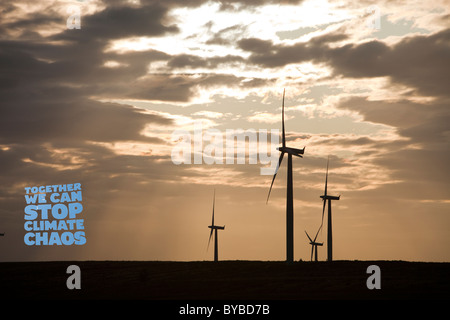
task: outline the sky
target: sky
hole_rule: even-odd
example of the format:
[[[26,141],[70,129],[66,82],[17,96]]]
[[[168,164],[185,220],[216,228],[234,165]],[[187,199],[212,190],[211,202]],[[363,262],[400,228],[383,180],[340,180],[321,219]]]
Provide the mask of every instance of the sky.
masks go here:
[[[450,195],[449,190],[450,136],[450,10],[449,1],[370,1],[180,0],[4,1],[0,5],[0,231],[0,261],[83,260],[159,260],[194,261],[213,260],[213,246],[208,247],[214,191],[215,195],[215,223],[226,227],[219,234],[219,260],[285,260],[285,216],[287,160],[279,168],[269,201],[265,203],[273,176],[261,174],[261,168],[268,167],[257,155],[257,145],[248,142],[243,165],[214,149],[230,140],[226,132],[266,132],[277,140],[266,147],[279,147],[282,96],[285,89],[285,122],[287,146],[305,149],[304,158],[293,158],[294,204],[294,260],[309,260],[311,247],[304,231],[315,235],[321,223],[326,166],[329,158],[328,193],[342,197],[333,203],[333,259],[338,260],[375,260],[450,261]],[[26,245],[24,240],[25,228],[26,187],[69,184],[81,183],[85,245]],[[183,141],[193,145],[200,124],[201,149],[192,149],[192,163],[177,163],[173,155]],[[326,226],[316,240],[325,244],[319,248],[319,260],[326,260]],[[194,164],[194,151],[201,161]]]

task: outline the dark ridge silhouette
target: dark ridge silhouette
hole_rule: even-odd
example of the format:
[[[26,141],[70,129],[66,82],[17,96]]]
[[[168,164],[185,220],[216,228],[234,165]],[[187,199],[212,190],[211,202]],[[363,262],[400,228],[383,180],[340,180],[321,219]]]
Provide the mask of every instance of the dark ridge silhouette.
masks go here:
[[[167,300],[218,300],[222,299],[241,300],[293,300],[364,299],[450,299],[450,263],[390,261],[371,261],[295,262],[287,264],[283,261],[222,261],[218,262],[206,261],[183,262],[157,261],[56,261],[52,262],[0,262],[0,282],[4,299],[130,299]],[[81,290],[69,290],[66,286],[68,275],[65,270],[72,264],[79,266],[81,271]],[[381,289],[368,289],[366,283],[369,276],[366,269],[371,265],[378,265],[381,271]]]

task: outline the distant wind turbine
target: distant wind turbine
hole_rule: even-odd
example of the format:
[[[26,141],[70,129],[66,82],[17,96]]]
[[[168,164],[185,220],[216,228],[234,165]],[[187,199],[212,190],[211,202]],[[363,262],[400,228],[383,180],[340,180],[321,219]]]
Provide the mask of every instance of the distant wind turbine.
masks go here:
[[[214,231],[214,261],[218,261],[218,234],[217,230],[224,230],[225,228],[225,226],[218,226],[214,225],[214,216],[215,196],[215,190],[214,193],[213,203],[212,220],[212,224],[209,226],[207,227],[211,229],[210,235],[208,243],[208,249]]]
[[[328,174],[329,162],[329,158],[328,156],[327,167],[326,175],[325,188],[324,195],[323,195],[319,197],[323,199],[323,207],[321,228],[322,228],[325,208],[328,199],[328,217],[327,238],[327,261],[332,261],[332,228],[331,201],[334,200],[340,200],[340,195],[336,197],[337,196],[331,196],[327,194],[327,186]]]
[[[324,243],[320,243],[316,242],[316,241],[320,228],[319,228],[314,239],[313,241],[305,230],[305,232],[307,236],[310,241],[311,246],[312,244],[311,255],[311,261],[313,261],[313,252],[315,255],[314,260],[317,261],[318,261],[318,253],[317,246],[322,246],[323,244]]]
[[[285,131],[284,116],[284,106],[285,90],[283,91],[282,110],[282,147],[277,148],[281,152],[278,164],[274,175],[272,181],[269,191],[266,203],[268,202],[273,184],[284,155],[284,152],[288,154],[287,182],[286,210],[286,262],[293,262],[293,242],[294,244],[293,237],[293,189],[292,166],[292,155],[294,155],[301,158],[305,148],[301,149],[286,147]]]

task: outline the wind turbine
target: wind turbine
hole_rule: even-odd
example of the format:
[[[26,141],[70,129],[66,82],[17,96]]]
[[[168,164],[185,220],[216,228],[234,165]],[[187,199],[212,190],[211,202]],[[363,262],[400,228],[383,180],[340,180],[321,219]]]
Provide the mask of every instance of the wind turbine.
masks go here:
[[[320,243],[316,242],[316,241],[320,228],[319,228],[314,239],[313,241],[305,230],[305,232],[307,236],[310,241],[311,246],[312,244],[311,255],[311,261],[313,261],[313,253],[315,253],[315,261],[318,261],[318,253],[317,246],[322,246],[323,244],[324,243]]]
[[[218,226],[214,225],[214,215],[215,197],[215,190],[214,193],[213,203],[212,220],[212,224],[209,226],[207,227],[211,229],[210,235],[208,243],[208,249],[214,231],[214,242],[215,240],[214,247],[214,261],[218,261],[218,234],[217,230],[224,230],[225,226]]]
[[[319,197],[323,199],[323,204],[322,223],[320,228],[322,228],[325,208],[328,199],[328,217],[327,238],[327,261],[332,261],[332,228],[331,201],[334,200],[340,200],[340,195],[336,197],[337,196],[331,196],[327,194],[327,186],[328,174],[329,162],[329,158],[328,156],[327,167],[326,175],[325,188],[324,195],[323,195]]]
[[[292,155],[302,158],[303,153],[305,148],[301,149],[286,147],[285,131],[284,116],[284,106],[285,90],[283,91],[282,110],[282,146],[277,149],[281,152],[276,170],[274,175],[272,181],[269,191],[266,203],[268,202],[273,184],[284,155],[286,152],[288,155],[287,182],[286,210],[286,262],[293,262],[293,242],[294,244],[293,237],[293,190],[292,167]]]

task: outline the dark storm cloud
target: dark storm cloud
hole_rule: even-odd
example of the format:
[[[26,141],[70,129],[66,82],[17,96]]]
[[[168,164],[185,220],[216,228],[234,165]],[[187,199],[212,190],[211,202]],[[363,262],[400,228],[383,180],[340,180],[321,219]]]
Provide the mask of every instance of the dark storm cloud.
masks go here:
[[[247,0],[217,0],[221,4],[220,9],[226,11],[235,11],[245,9],[250,9],[258,6],[267,5],[297,5],[303,2],[303,0]]]
[[[400,181],[396,188],[401,189],[401,197],[407,199],[449,199],[447,176],[443,173],[448,171],[447,167],[450,160],[450,150],[448,146],[450,139],[450,130],[448,124],[450,120],[450,111],[448,107],[449,99],[441,99],[428,103],[419,103],[406,100],[389,102],[385,101],[372,101],[358,97],[341,101],[339,108],[355,111],[362,115],[366,121],[384,124],[395,128],[400,136],[408,140],[378,142],[374,145],[379,151],[373,159],[373,163],[388,169],[391,173],[391,180]],[[383,188],[392,188],[391,185]]]
[[[220,10],[226,11],[249,10],[253,9],[260,6],[267,5],[297,5],[303,2],[305,0],[234,0],[164,0],[140,0],[139,3],[143,6],[152,5],[156,4],[162,6],[170,8],[177,7],[188,7],[192,8],[197,7],[209,2],[213,2],[220,5]],[[104,4],[110,7],[118,7],[125,6],[130,4],[128,0],[103,0]]]
[[[403,100],[390,102],[386,101],[370,101],[364,98],[356,97],[341,101],[339,108],[355,111],[362,115],[366,121],[384,124],[397,128],[399,134],[405,137],[410,138],[412,142],[425,144],[426,149],[434,146],[448,143],[450,129],[448,125],[450,122],[450,112],[447,99],[438,100],[428,103],[420,103]]]
[[[81,30],[73,30],[69,29],[55,36],[54,39],[74,40],[82,42],[87,42],[94,39],[102,41],[133,36],[159,36],[168,33],[179,32],[177,25],[169,25],[167,26],[163,23],[169,9],[157,3],[151,3],[147,5],[139,7],[121,6],[107,7],[102,11],[83,17],[83,25]]]
[[[49,43],[43,38],[33,41],[6,41],[2,43],[1,58],[2,75],[0,81],[10,89],[4,94],[11,95],[20,85],[21,90],[30,85],[44,92],[53,86],[69,85],[80,87],[75,94],[83,96],[113,97],[138,98],[186,102],[196,95],[196,86],[200,85],[217,84],[217,79],[225,79],[221,75],[202,77],[200,81],[180,76],[167,76],[155,75],[153,79],[135,80],[146,74],[149,63],[153,61],[168,61],[168,68],[204,68],[213,69],[219,66],[227,66],[245,63],[245,59],[239,56],[230,55],[205,59],[197,56],[184,54],[173,56],[153,50],[136,53],[126,53],[104,52],[111,40],[134,36],[161,36],[179,32],[178,28],[168,15],[169,9],[178,6],[199,6],[205,1],[141,1],[141,6],[133,6],[123,1],[106,2],[107,6],[104,10],[82,17],[82,26],[80,30],[66,29],[60,33],[49,37],[49,40],[70,40],[63,45]],[[57,15],[38,13],[33,16],[23,16],[8,25],[12,28],[31,26],[54,22]],[[265,83],[264,79],[254,79],[244,84],[240,83],[241,79],[236,78],[233,82],[242,86],[254,86]],[[261,1],[224,1],[221,3],[238,4],[249,6],[261,5]],[[119,68],[106,68],[102,66],[108,59],[121,63]],[[237,32],[243,28],[239,24],[225,29],[222,33]],[[165,89],[172,85],[172,89]],[[231,83],[231,78],[226,79]]]
[[[448,147],[450,136],[449,126],[450,118],[448,91],[449,76],[448,67],[448,58],[450,54],[450,28],[428,35],[418,35],[407,37],[392,45],[376,40],[358,44],[345,44],[331,47],[328,43],[347,39],[345,35],[330,34],[304,42],[291,45],[278,45],[268,41],[255,38],[243,39],[237,43],[241,48],[251,53],[249,62],[267,68],[281,67],[289,64],[309,61],[330,66],[334,76],[357,78],[387,77],[392,84],[400,84],[411,88],[409,94],[413,94],[434,97],[430,102],[412,102],[406,94],[404,99],[371,101],[366,98],[356,97],[342,100],[338,108],[354,111],[363,116],[364,121],[386,125],[394,128],[402,139],[396,140],[361,137],[354,139],[329,137],[329,144],[338,145],[345,147],[361,147],[358,157],[363,157],[373,165],[386,170],[394,183],[379,186],[379,192],[383,194],[397,194],[399,199],[431,199],[435,200],[448,199],[447,179],[443,173],[448,171],[446,163],[450,163],[450,151]],[[317,144],[328,144],[325,139]]]
[[[231,5],[238,5],[244,7],[254,7],[261,6],[269,4],[284,5],[295,5],[299,4],[303,2],[303,0],[213,0],[213,2],[219,3],[222,7],[227,8]],[[141,0],[140,2],[144,4],[153,3],[157,2],[163,4],[170,6],[179,6],[194,7],[199,6],[208,2],[208,0]],[[111,2],[117,4],[122,4],[127,2],[127,0],[115,0]],[[109,5],[110,1],[108,0],[104,2]]]
[[[299,63],[307,61],[322,61],[329,50],[332,50],[326,45],[329,43],[343,40],[348,37],[344,34],[336,33],[338,34],[328,34],[316,37],[307,42],[302,42],[291,45],[275,45],[269,40],[263,40],[256,38],[248,38],[239,40],[237,44],[241,49],[252,52],[249,61],[260,66],[269,68],[280,67],[294,63]]]
[[[48,177],[64,175],[76,177],[83,169],[92,173],[92,179],[104,177],[99,172],[128,174],[133,166],[135,173],[144,172],[158,159],[154,157],[119,156],[104,147],[91,145],[90,141],[111,143],[122,141],[132,141],[156,143],[165,143],[157,138],[141,135],[142,130],[148,125],[171,125],[171,120],[129,106],[95,101],[90,96],[101,97],[136,98],[172,101],[189,101],[195,94],[195,87],[208,87],[220,85],[247,87],[264,84],[267,80],[257,79],[243,82],[244,78],[228,75],[214,74],[194,75],[151,74],[145,77],[149,63],[156,61],[167,61],[170,67],[207,67],[212,69],[221,64],[240,63],[244,60],[236,56],[215,57],[205,62],[194,56],[173,56],[154,50],[121,53],[105,51],[110,40],[132,36],[161,36],[178,32],[178,28],[168,17],[169,8],[182,3],[178,1],[142,1],[139,7],[127,6],[122,0],[108,3],[104,10],[82,17],[82,28],[78,30],[65,29],[60,33],[46,38],[36,34],[33,41],[23,37],[28,28],[64,21],[50,12],[17,17],[15,21],[2,26],[9,31],[17,29],[24,31],[17,39],[2,40],[0,48],[0,93],[2,100],[0,123],[0,143],[9,145],[8,150],[2,150],[2,166],[11,170],[10,182],[19,177],[26,177],[27,181],[38,183],[44,173]],[[77,169],[70,160],[55,158],[51,148],[62,149],[71,148],[74,156],[79,156],[90,165]],[[102,65],[109,60],[120,62],[120,67],[106,68]],[[199,5],[205,1],[189,1],[192,6]],[[64,44],[52,42],[54,40],[70,40]],[[10,6],[9,11],[16,10],[14,6]],[[170,159],[162,159],[166,162],[170,164]],[[27,158],[32,162],[22,162]]]
[[[136,70],[136,66],[127,69],[128,73],[121,70],[100,67],[98,63],[103,62],[99,53],[95,52],[96,46],[85,46],[75,47],[81,57],[88,53],[93,53],[89,59],[76,59],[73,54],[64,55],[72,46],[63,49],[57,45],[53,52],[50,44],[29,44],[5,40],[0,50],[0,93],[2,98],[0,138],[1,142],[71,140],[111,141],[116,140],[151,140],[139,133],[147,123],[168,124],[170,120],[154,115],[144,114],[129,106],[102,103],[88,99],[89,95],[102,93],[115,90],[118,83],[122,85],[133,80],[146,71]],[[151,59],[153,54],[155,59],[162,59],[162,54],[149,52],[145,57]],[[57,60],[53,62],[46,62],[41,59]],[[113,81],[121,75],[121,82]],[[142,61],[135,63],[142,66]]]
[[[345,76],[358,78],[363,77],[370,77],[389,76],[394,81],[416,89],[419,94],[434,96],[448,96],[449,91],[447,85],[450,81],[450,75],[448,67],[448,61],[450,54],[450,28],[427,36],[412,36],[404,39],[391,47],[379,41],[373,41],[358,45],[347,45],[330,51],[326,57],[337,74],[341,74]]]
[[[161,143],[159,139],[147,137],[140,134],[147,124],[166,125],[172,122],[160,116],[149,114],[143,114],[133,107],[109,103],[104,103],[83,99],[72,98],[69,102],[35,101],[40,99],[30,94],[30,101],[25,100],[19,101],[11,101],[4,103],[1,109],[0,128],[0,143],[17,143],[26,141],[40,143],[47,141],[67,141],[71,140],[80,141],[97,141],[104,142],[134,140],[138,141],[157,142]]]
[[[246,38],[246,39],[239,40],[238,45],[241,49],[255,53],[264,54],[264,52],[269,51],[273,51],[274,47],[272,41],[268,40],[263,40],[256,38]]]
[[[32,29],[52,23],[61,23],[61,18],[57,16],[56,12],[47,12],[45,13],[35,13],[35,14],[23,17],[20,19],[10,23],[5,23],[4,27],[11,30],[26,28],[28,29]]]
[[[112,91],[107,92],[109,96],[119,98],[120,96],[130,98],[159,100],[166,101],[170,101],[187,102],[197,95],[197,89],[202,88],[206,89],[221,86],[225,86],[231,88],[249,88],[263,85],[269,83],[273,83],[275,80],[256,78],[248,79],[248,78],[225,74],[196,73],[194,74],[153,74],[149,77],[147,77],[136,82],[125,91],[122,87],[118,96]]]
[[[187,67],[192,68],[204,68],[213,69],[217,68],[222,65],[231,65],[239,63],[244,63],[245,59],[239,56],[232,55],[228,55],[219,57],[212,57],[206,58],[200,57],[193,55],[184,54],[180,54],[172,57],[169,61],[167,65],[171,68],[183,68]]]
[[[391,46],[377,40],[367,42],[359,44],[346,44],[339,47],[329,47],[328,43],[344,40],[348,37],[344,34],[329,34],[314,38],[307,42],[302,42],[291,45],[277,45],[268,40],[253,38],[243,39],[238,42],[240,48],[252,53],[248,61],[267,68],[281,67],[289,64],[310,61],[326,64],[333,68],[334,74],[354,78],[379,77],[387,76],[395,83],[400,83],[415,89],[418,94],[434,96],[447,96],[450,77],[448,70],[448,58],[450,54],[450,28],[431,35],[410,36]]]
[[[168,68],[204,68],[213,69],[222,65],[245,63],[243,57],[230,55],[205,59],[194,55],[183,54],[172,56],[155,50],[119,54],[114,52],[103,52],[110,40],[132,36],[160,36],[178,32],[178,26],[168,18],[169,8],[180,5],[191,6],[201,5],[205,1],[141,1],[141,6],[128,6],[122,1],[114,1],[102,11],[83,17],[82,30],[65,30],[50,39],[73,40],[65,45],[50,44],[43,41],[28,42],[22,41],[3,41],[0,51],[0,91],[5,102],[2,119],[16,119],[20,125],[14,127],[11,121],[2,125],[1,135],[9,135],[11,139],[22,139],[33,137],[37,139],[49,139],[52,132],[57,132],[60,137],[101,141],[150,139],[139,134],[146,123],[162,123],[169,120],[143,114],[129,107],[100,103],[89,100],[88,96],[148,99],[187,102],[196,94],[196,88],[206,88],[221,85],[240,87],[252,87],[266,84],[272,80],[259,79],[243,82],[243,78],[221,74],[190,75],[154,74],[144,77],[149,63],[153,61],[166,61]],[[405,39],[391,47],[380,41],[346,45],[330,48],[329,43],[345,40],[347,36],[341,33],[332,33],[313,38],[308,43],[299,43],[288,46],[274,44],[270,41],[254,38],[242,39],[236,43],[241,49],[251,52],[249,62],[265,67],[276,67],[305,61],[324,62],[332,67],[335,74],[353,78],[387,76],[393,80],[414,87],[420,92],[439,95],[446,94],[447,73],[442,67],[448,54],[449,31],[445,30],[430,36],[417,36]],[[9,24],[9,28],[24,28],[42,24],[55,22],[54,17],[40,13],[33,16],[27,16]],[[415,132],[421,132],[418,138],[434,134],[427,126],[402,128],[402,134],[413,136]],[[223,5],[238,5],[252,6],[261,5],[261,1],[230,1],[221,1]],[[118,61],[122,66],[115,68],[106,68],[101,65],[108,60]],[[223,32],[239,31],[243,27],[234,25]],[[106,127],[94,126],[102,117]],[[117,127],[121,130],[106,133],[110,127]],[[39,129],[39,124],[48,121],[48,126]],[[434,119],[440,128],[446,124]],[[126,124],[120,123],[119,118],[127,119]],[[375,122],[386,123],[378,119],[370,119]],[[20,132],[19,127],[27,128]]]
[[[2,147],[0,154],[0,163],[3,169],[0,193],[2,200],[2,216],[6,225],[17,218],[10,214],[21,213],[23,206],[22,190],[12,186],[27,184],[63,183],[67,181],[80,181],[91,187],[89,193],[94,199],[108,199],[109,186],[125,187],[123,180],[126,175],[140,175],[132,181],[137,184],[158,172],[168,171],[170,159],[163,159],[168,166],[161,171],[161,163],[156,164],[162,158],[152,156],[149,149],[146,155],[138,156],[119,155],[104,146],[90,144],[94,142],[113,144],[122,141],[130,141],[157,144],[167,143],[158,138],[143,135],[142,130],[148,126],[171,125],[173,121],[162,116],[147,113],[130,106],[96,101],[90,96],[101,96],[113,91],[127,93],[132,82],[146,73],[149,62],[169,59],[167,54],[153,50],[145,52],[120,54],[104,51],[110,40],[123,36],[142,35],[158,36],[178,31],[174,24],[164,24],[168,8],[154,4],[139,10],[115,6],[82,18],[82,30],[65,30],[48,38],[36,34],[30,39],[30,29],[54,23],[56,16],[64,26],[66,21],[57,15],[38,13],[34,15],[18,16],[16,20],[2,25],[4,37],[0,44],[0,144],[7,147]],[[102,65],[109,60],[114,60],[125,65],[120,68],[106,68]],[[94,205],[93,209],[99,214],[106,209]],[[10,37],[12,31],[21,31],[16,38]],[[62,44],[52,40],[71,40]],[[104,188],[94,189],[102,183]],[[17,9],[10,8],[9,13]]]
[[[326,138],[326,140],[320,141],[319,144],[330,145],[351,146],[374,146],[377,142],[377,141],[368,137],[343,137],[339,135],[328,135],[324,137]]]
[[[189,101],[195,96],[198,87],[207,87],[219,84],[229,84],[235,86],[254,86],[265,83],[264,79],[255,79],[241,84],[242,78],[222,75],[203,75],[198,78],[193,75],[171,75],[172,68],[204,68],[213,69],[218,67],[240,64],[246,62],[242,57],[230,55],[205,59],[197,56],[184,54],[172,56],[163,52],[152,50],[141,52],[118,53],[113,51],[105,52],[111,40],[132,36],[160,36],[178,32],[176,24],[171,24],[168,15],[169,8],[178,2],[160,2],[156,1],[142,2],[142,6],[129,6],[119,1],[101,11],[83,17],[81,30],[65,30],[58,34],[49,37],[49,40],[71,40],[63,45],[52,43],[40,38],[35,41],[3,40],[0,52],[0,81],[3,85],[4,98],[8,99],[17,94],[23,97],[23,92],[28,90],[54,101],[64,98],[65,102],[73,100],[71,94],[77,97],[129,98],[185,102]],[[168,74],[161,74],[161,71],[147,68],[153,61],[167,61]],[[15,21],[15,25],[24,25],[31,23],[32,16]],[[119,63],[119,67],[111,68],[103,67],[104,63],[111,60]],[[35,18],[41,23],[44,16],[39,13]],[[64,97],[57,96],[64,91]],[[67,84],[73,89],[68,91]],[[149,71],[152,76],[145,76]]]

